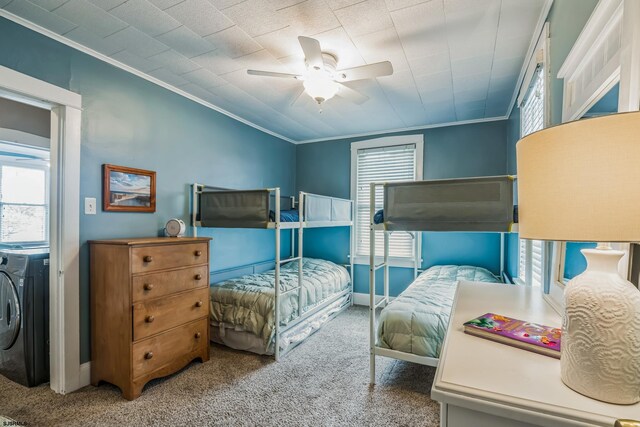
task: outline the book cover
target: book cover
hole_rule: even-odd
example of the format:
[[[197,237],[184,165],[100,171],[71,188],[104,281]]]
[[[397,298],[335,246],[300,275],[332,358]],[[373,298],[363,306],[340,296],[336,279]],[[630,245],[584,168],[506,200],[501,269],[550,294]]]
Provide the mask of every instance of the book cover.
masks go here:
[[[488,313],[464,323],[464,331],[467,333],[524,349],[536,352],[553,357],[560,358],[561,338],[561,329],[517,319],[511,318],[493,313]]]

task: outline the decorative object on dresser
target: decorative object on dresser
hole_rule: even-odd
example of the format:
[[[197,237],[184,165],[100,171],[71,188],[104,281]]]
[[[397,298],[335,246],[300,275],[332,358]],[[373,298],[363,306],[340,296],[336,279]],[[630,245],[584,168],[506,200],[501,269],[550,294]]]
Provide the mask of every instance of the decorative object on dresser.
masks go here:
[[[559,125],[531,134],[517,143],[520,237],[528,239],[572,241],[627,242],[640,241],[640,204],[637,197],[640,178],[640,113],[622,113]],[[596,249],[582,249],[588,264],[587,270],[566,284],[561,357],[561,376],[564,383],[577,392],[602,401],[619,404],[630,404],[640,401],[640,292],[620,274],[618,265],[625,252],[612,249],[609,243],[600,243]]]
[[[171,237],[180,237],[184,236],[186,229],[186,225],[181,219],[173,218],[166,222],[165,228],[165,232],[166,236]]]
[[[196,358],[204,362],[209,360],[209,238],[166,238],[125,239],[90,241],[91,311],[92,352],[91,383],[96,386],[103,380],[121,388],[124,398],[131,400],[138,397],[149,380],[174,373]]]
[[[156,172],[108,164],[103,164],[103,210],[108,211],[131,212],[145,212],[150,213],[156,211]]]

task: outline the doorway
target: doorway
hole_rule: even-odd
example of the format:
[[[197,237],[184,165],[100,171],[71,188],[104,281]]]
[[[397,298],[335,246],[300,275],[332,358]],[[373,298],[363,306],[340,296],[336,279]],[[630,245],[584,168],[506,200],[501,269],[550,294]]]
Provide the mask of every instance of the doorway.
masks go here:
[[[25,217],[20,224],[13,224],[12,235],[15,242],[7,242],[23,245],[20,239],[44,239],[38,243],[44,244],[47,237],[50,250],[49,277],[50,388],[56,392],[64,394],[80,388],[89,383],[89,366],[81,367],[80,360],[79,277],[79,200],[81,99],[80,95],[4,67],[0,66],[0,98],[43,110],[49,115],[49,143],[48,176],[45,176],[48,205],[46,218],[38,218],[45,229],[35,232],[24,228]],[[31,163],[40,165],[27,171],[25,160],[22,166],[13,164],[13,170],[7,169],[8,173],[20,173],[23,180],[26,176],[36,181],[48,172],[42,168],[46,155],[36,156],[38,148],[31,145],[23,150],[23,156],[31,156]],[[42,143],[42,137],[13,129],[13,136],[31,138],[31,143],[37,145],[38,137]],[[12,141],[5,130],[4,139],[11,145]],[[0,245],[2,245],[2,221],[0,217]],[[13,142],[13,149],[20,148],[20,144]],[[36,197],[29,201],[42,200]],[[0,162],[0,175],[3,168]]]

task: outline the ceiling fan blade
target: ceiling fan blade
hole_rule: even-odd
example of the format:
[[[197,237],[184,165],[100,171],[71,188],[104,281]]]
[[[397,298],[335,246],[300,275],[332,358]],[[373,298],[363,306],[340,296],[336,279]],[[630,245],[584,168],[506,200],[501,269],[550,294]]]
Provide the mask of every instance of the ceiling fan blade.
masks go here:
[[[369,97],[343,84],[339,84],[339,88],[337,96],[341,97],[354,103],[360,105],[367,101]]]
[[[284,78],[301,79],[302,76],[293,74],[274,72],[267,71],[253,70],[249,69],[248,71],[247,69],[247,74],[251,75],[262,76],[273,77]]]
[[[393,74],[393,65],[388,61],[387,61],[341,70],[335,73],[335,80],[339,82],[344,82],[385,76]]]
[[[319,41],[310,37],[299,36],[298,39],[304,53],[306,61],[308,66],[314,69],[319,70],[324,68],[324,62],[322,56],[322,52]]]

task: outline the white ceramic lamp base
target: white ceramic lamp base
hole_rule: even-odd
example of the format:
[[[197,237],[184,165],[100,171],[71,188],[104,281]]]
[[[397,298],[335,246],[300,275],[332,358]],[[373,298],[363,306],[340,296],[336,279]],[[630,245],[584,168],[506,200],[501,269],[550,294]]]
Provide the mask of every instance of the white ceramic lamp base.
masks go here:
[[[565,290],[565,309],[561,353],[561,376],[564,383],[575,391],[594,399],[617,404],[632,404],[640,401],[640,291],[618,273],[618,264],[624,253],[608,249],[586,249],[582,251],[587,260],[587,270],[569,282]]]

